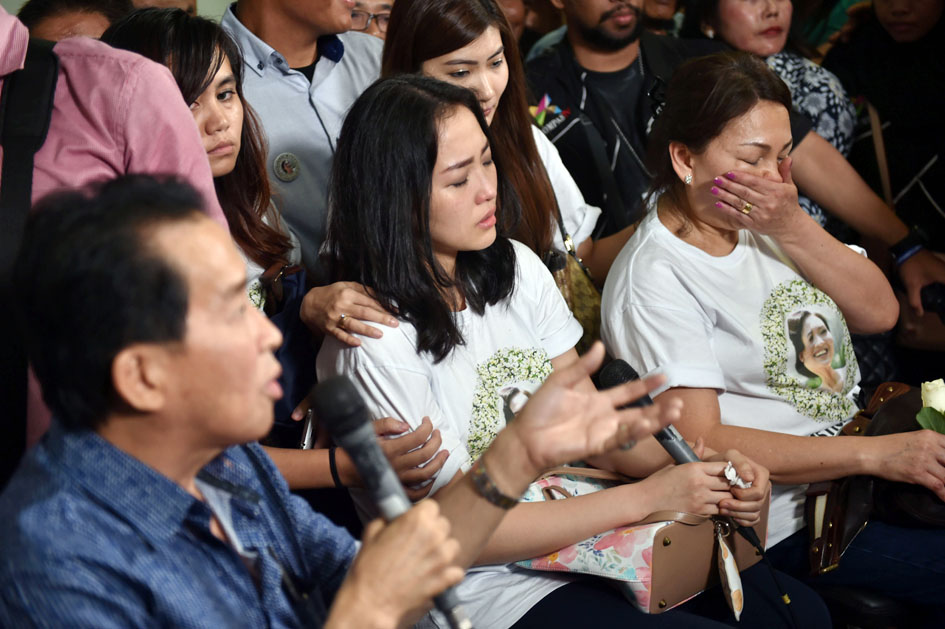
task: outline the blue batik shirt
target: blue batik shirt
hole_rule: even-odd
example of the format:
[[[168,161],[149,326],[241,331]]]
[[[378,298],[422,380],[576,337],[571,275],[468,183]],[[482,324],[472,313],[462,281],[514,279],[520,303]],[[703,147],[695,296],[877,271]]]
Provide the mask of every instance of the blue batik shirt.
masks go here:
[[[29,452],[0,499],[0,627],[283,627],[320,626],[358,548],[352,538],[287,490],[287,485],[260,447],[255,444],[228,448],[204,468],[197,477],[233,545],[223,542],[210,532],[211,508],[162,475],[90,431],[70,432],[55,423],[42,443]]]

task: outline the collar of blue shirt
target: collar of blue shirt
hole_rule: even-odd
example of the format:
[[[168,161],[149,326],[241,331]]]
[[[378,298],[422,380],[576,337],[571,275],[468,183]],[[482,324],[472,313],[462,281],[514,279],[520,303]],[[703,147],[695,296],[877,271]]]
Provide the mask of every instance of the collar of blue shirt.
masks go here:
[[[55,420],[45,443],[51,460],[57,462],[58,471],[80,486],[116,516],[135,529],[153,544],[157,545],[175,535],[181,528],[189,513],[202,504],[175,482],[119,449],[91,431],[67,431]],[[235,496],[251,504],[259,502],[259,495],[243,487],[250,484],[255,471],[245,464],[236,461],[225,451],[201,470],[200,479],[223,488]]]

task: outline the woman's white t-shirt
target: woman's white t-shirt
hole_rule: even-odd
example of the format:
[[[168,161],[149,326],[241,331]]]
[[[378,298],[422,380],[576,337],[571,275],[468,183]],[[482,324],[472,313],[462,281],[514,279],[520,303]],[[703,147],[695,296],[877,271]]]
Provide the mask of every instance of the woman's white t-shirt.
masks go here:
[[[571,314],[547,269],[533,252],[523,244],[513,241],[516,258],[516,284],[508,301],[487,307],[481,317],[468,309],[455,314],[466,341],[436,365],[429,353],[417,354],[415,328],[403,320],[396,329],[385,328],[382,339],[360,337],[361,347],[347,347],[332,337],[327,338],[317,358],[318,380],[341,374],[351,377],[361,391],[374,419],[390,416],[403,420],[415,429],[427,415],[442,435],[442,447],[451,453],[432,485],[435,493],[459,472],[466,472],[506,423],[520,401],[535,391],[552,370],[550,360],[573,348],[583,331]],[[548,593],[570,581],[564,576],[527,571],[508,564],[472,567],[458,592],[476,626],[500,629],[511,626]],[[362,515],[375,513],[366,496],[351,492]],[[443,616],[428,615],[420,625],[447,627]]]
[[[660,221],[656,211],[650,211],[612,266],[602,295],[602,337],[611,354],[626,360],[641,373],[664,372],[667,377],[666,388],[679,387],[717,389],[722,423],[802,436],[835,436],[857,410],[858,369],[845,319],[833,300],[806,281],[793,263],[770,238],[742,229],[735,249],[727,256],[715,257],[673,235]],[[820,380],[803,371],[788,323],[807,311],[826,323],[828,341],[817,348],[843,383],[839,393],[829,390]],[[773,545],[802,528],[805,485],[774,485],[769,516],[768,545]]]

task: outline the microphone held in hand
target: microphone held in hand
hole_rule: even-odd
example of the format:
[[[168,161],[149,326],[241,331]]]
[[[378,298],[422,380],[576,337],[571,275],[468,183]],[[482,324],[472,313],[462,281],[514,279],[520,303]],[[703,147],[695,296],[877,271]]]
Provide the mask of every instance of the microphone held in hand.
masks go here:
[[[696,462],[700,460],[675,427],[671,425],[665,427],[655,434],[656,438],[677,464]],[[625,360],[617,359],[612,361],[601,370],[599,380],[603,388],[610,388],[640,379],[639,375]],[[650,406],[654,402],[648,393],[625,407],[629,408]]]
[[[668,426],[655,434],[656,438],[677,464],[681,464],[700,461],[692,449],[674,426]],[[611,388],[632,381],[640,379],[639,374],[625,361],[621,359],[615,359],[602,369],[599,376],[599,380],[603,388]],[[739,525],[729,518],[725,518],[735,526],[736,530],[760,552],[764,555],[764,548],[753,529]],[[654,400],[647,394],[626,407],[642,407],[652,405]]]
[[[319,383],[312,392],[312,406],[319,421],[327,427],[337,445],[344,449],[355,465],[364,484],[385,520],[391,521],[406,512],[412,506],[402,485],[377,441],[372,422],[363,399],[350,379],[343,375]],[[437,608],[445,615],[454,629],[472,629],[472,624],[452,587],[434,598]]]

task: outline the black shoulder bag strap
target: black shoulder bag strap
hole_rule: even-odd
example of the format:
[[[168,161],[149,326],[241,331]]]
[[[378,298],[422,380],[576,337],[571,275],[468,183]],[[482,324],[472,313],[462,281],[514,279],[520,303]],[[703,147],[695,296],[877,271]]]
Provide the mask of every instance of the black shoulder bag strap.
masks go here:
[[[31,202],[34,155],[44,143],[49,127],[58,73],[58,59],[53,51],[54,42],[32,39],[29,43],[24,68],[5,77],[0,102],[0,144],[3,148],[2,170],[0,174],[0,329],[5,335],[0,352],[0,404],[3,408],[2,433],[0,440],[0,488],[9,480],[25,449],[26,428],[27,359],[22,337],[18,332],[13,311],[12,266],[20,247]]]

